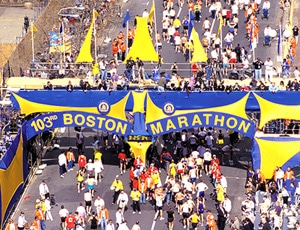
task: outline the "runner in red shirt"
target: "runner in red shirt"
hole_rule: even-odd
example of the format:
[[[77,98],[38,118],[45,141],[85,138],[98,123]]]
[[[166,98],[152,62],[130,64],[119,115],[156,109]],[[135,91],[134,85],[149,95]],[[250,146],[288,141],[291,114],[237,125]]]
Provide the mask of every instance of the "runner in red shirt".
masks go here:
[[[69,230],[74,230],[75,226],[75,224],[76,218],[72,215],[71,215],[72,213],[70,212],[68,216],[67,215],[65,222],[66,220],[66,228]]]
[[[125,174],[127,162],[127,155],[125,154],[123,148],[119,154],[118,153],[118,158],[120,162],[120,174],[122,175],[124,172]]]

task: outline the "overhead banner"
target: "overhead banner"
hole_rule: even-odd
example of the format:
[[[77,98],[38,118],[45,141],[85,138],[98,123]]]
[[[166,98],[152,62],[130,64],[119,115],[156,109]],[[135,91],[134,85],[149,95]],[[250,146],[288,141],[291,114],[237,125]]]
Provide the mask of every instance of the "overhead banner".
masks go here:
[[[190,128],[195,127],[215,127],[233,130],[245,135],[249,136],[253,136],[255,132],[255,128],[253,122],[230,114],[211,112],[200,112],[196,113],[191,113],[183,115],[173,116],[166,118],[154,121],[154,122],[147,123],[148,132],[152,135],[155,136],[176,131]]]
[[[132,128],[132,124],[129,122],[111,117],[103,115],[99,115],[91,113],[80,112],[76,112],[72,111],[73,112],[63,112],[51,113],[44,115],[39,116],[29,121],[26,128],[27,134],[27,140],[34,136],[47,130],[48,130],[60,127],[74,127],[78,126],[83,127],[87,127],[91,128],[105,131],[115,133],[119,135],[124,136],[129,134]]]
[[[213,107],[212,105],[214,101],[213,93],[210,98],[210,107],[198,109],[182,109],[184,105],[186,107],[192,106],[197,107],[197,103],[201,104],[203,100],[199,100],[202,95],[198,96],[198,101],[194,103],[192,99],[187,98],[181,103],[170,98],[169,101],[164,100],[159,100],[159,97],[148,94],[146,111],[152,111],[149,113],[146,112],[146,122],[147,130],[150,135],[157,136],[171,132],[178,131],[195,127],[214,127],[223,128],[236,131],[251,138],[253,138],[255,131],[255,125],[248,117],[245,111],[246,104],[249,94],[243,94],[242,97],[238,97],[230,104],[222,106],[217,106]],[[205,103],[209,100],[208,98]]]

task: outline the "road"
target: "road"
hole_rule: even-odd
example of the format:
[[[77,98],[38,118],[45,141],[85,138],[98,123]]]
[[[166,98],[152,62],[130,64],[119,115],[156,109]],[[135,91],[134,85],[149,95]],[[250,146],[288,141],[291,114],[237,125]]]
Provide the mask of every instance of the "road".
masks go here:
[[[58,213],[61,205],[65,205],[66,208],[74,213],[79,203],[83,201],[83,193],[78,194],[77,190],[75,173],[77,166],[75,166],[75,170],[67,173],[63,179],[59,177],[57,161],[57,157],[61,150],[65,150],[70,146],[74,146],[75,140],[75,134],[73,128],[69,128],[63,133],[59,134],[59,142],[62,147],[58,150],[49,151],[45,155],[43,161],[47,166],[41,175],[34,177],[24,194],[13,218],[16,220],[20,212],[24,210],[27,220],[31,221],[34,217],[35,200],[39,198],[38,187],[42,180],[45,180],[50,189],[50,193],[55,195],[57,206],[53,206],[52,213],[55,221],[46,221],[47,229],[54,230],[59,229],[59,220]],[[228,193],[229,197],[232,201],[233,210],[231,216],[240,215],[240,209],[241,203],[244,198],[244,184],[245,182],[247,161],[241,161],[241,157],[250,157],[250,153],[249,149],[251,144],[251,140],[242,138],[240,142],[234,148],[235,153],[234,162],[237,167],[221,166],[222,173],[227,177],[228,183]],[[104,200],[109,211],[110,217],[115,222],[116,205],[111,205],[113,192],[109,189],[115,176],[119,174],[117,155],[114,151],[109,149],[103,155],[104,168],[103,177],[103,181],[96,186],[95,198],[99,194]],[[148,201],[146,205],[141,205],[142,214],[132,214],[132,209],[130,205],[124,216],[130,227],[138,220],[143,230],[156,229],[167,229],[166,224],[166,214],[164,214],[165,220],[160,220],[154,221],[155,212],[151,204]],[[92,158],[92,148],[91,144],[93,140],[93,135],[100,135],[101,131],[96,132],[89,129],[84,129],[85,141],[85,152],[88,159]],[[215,206],[214,201],[210,200],[209,195],[213,190],[208,178],[205,174],[203,178],[209,187],[207,193],[207,209],[211,209],[215,214]],[[129,181],[129,172],[127,171],[124,175],[120,176],[124,186],[125,191],[130,194]],[[182,229],[182,225],[180,222],[182,218],[176,213],[175,229]],[[162,181],[164,181],[167,173],[162,169]],[[171,207],[175,208],[173,202]],[[226,137],[226,142],[230,141]],[[166,210],[166,204],[163,209]],[[198,229],[204,229],[203,226]]]
[[[245,47],[251,57],[260,57],[264,62],[270,56],[275,66],[280,66],[280,63],[276,63],[277,49],[277,37],[272,42],[271,47],[264,47],[262,42],[264,37],[263,34],[264,28],[268,25],[274,29],[278,29],[280,24],[285,25],[285,21],[284,13],[277,3],[271,3],[270,16],[268,20],[261,18],[261,14],[257,15],[259,27],[259,42],[256,49],[252,53],[249,48],[249,42],[246,38],[246,35],[244,11],[240,11],[239,16],[239,26],[238,33],[235,37],[232,47],[236,47],[239,43],[241,47]],[[190,68],[189,61],[184,57],[182,53],[175,53],[174,47],[166,41],[163,41],[163,48],[161,54],[164,63],[161,67],[161,71],[171,72],[170,68],[173,63],[177,61],[179,69],[178,74],[184,77],[190,77]],[[149,13],[153,1],[148,0],[139,0],[133,1],[131,0],[123,5],[123,14],[129,9],[131,17],[129,24],[130,29],[133,25],[135,15],[141,15],[145,8]],[[202,17],[199,23],[195,22],[195,28],[199,35],[201,41],[203,37],[202,23],[207,16],[213,25],[212,31],[217,32],[219,24],[219,20],[216,20],[214,24],[212,18],[211,18],[207,8],[203,6],[202,9]],[[157,27],[157,30],[160,34],[162,30],[162,13],[164,9],[161,1],[155,1],[155,11]],[[110,37],[115,38],[121,29],[125,34],[126,30],[121,27],[122,21],[120,18],[119,27],[110,30]],[[186,1],[185,3],[180,11],[179,16],[180,20],[183,20],[184,16],[188,16],[188,11]],[[102,51],[106,53],[110,59],[112,57],[110,44],[102,47]],[[146,63],[145,68],[147,73],[151,74],[152,70],[157,64]],[[228,25],[227,26],[222,27],[223,40],[229,29]],[[178,1],[174,1],[174,9],[178,14],[179,8],[175,3]],[[122,74],[125,65],[120,65],[119,68],[120,69],[119,74]],[[225,5],[223,0],[221,5]],[[250,58],[249,62],[251,63],[252,59]],[[210,49],[208,55],[210,57]]]

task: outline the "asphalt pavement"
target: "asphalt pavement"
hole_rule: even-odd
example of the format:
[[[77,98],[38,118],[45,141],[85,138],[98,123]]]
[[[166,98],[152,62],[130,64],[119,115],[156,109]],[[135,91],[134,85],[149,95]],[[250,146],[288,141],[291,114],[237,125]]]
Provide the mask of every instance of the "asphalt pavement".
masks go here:
[[[75,211],[80,202],[83,202],[83,192],[78,194],[77,189],[75,172],[78,167],[76,164],[74,170],[67,173],[64,178],[60,178],[59,173],[59,168],[57,162],[57,157],[62,150],[66,150],[70,146],[75,147],[75,133],[73,128],[66,128],[64,133],[58,133],[59,139],[60,149],[48,151],[45,155],[42,162],[48,165],[41,175],[34,176],[23,195],[13,217],[15,221],[22,210],[26,214],[26,219],[30,222],[34,219],[35,203],[36,199],[40,198],[39,195],[38,187],[43,179],[47,183],[51,193],[55,196],[57,205],[54,205],[51,211],[54,219],[53,221],[46,221],[47,230],[56,230],[60,229],[60,222],[58,214],[60,209],[60,205],[64,205],[69,211]],[[250,149],[251,145],[251,140],[243,137],[234,147],[234,167],[225,166],[221,166],[221,170],[228,180],[228,186],[227,193],[232,202],[232,207],[231,218],[235,215],[242,216],[240,211],[241,203],[245,197],[244,190],[244,186],[248,161],[251,157]],[[115,222],[115,214],[117,207],[111,204],[113,192],[109,189],[116,175],[119,175],[117,153],[110,149],[103,153],[104,172],[102,182],[95,187],[95,196],[100,195],[105,201],[106,206],[109,211],[110,218]],[[167,229],[167,222],[166,213],[164,213],[165,220],[160,220],[154,221],[155,210],[149,201],[146,205],[141,205],[142,214],[132,214],[131,200],[129,202],[128,212],[127,210],[124,215],[130,229],[136,221],[140,221],[140,225],[143,230]],[[88,159],[92,158],[93,152],[92,146],[93,136],[102,134],[98,131],[87,129],[83,131],[85,136],[85,152]],[[214,190],[207,175],[203,176],[204,181],[210,187],[206,194],[207,202],[206,201],[207,209],[211,209],[215,215],[215,202],[209,198],[209,194]],[[129,170],[124,175],[120,176],[124,186],[125,192],[130,193],[129,182]],[[182,222],[182,217],[176,213],[175,230],[183,228]],[[166,172],[162,169],[161,177],[163,182],[166,177]],[[160,139],[157,144],[163,144]],[[170,205],[175,209],[173,203]],[[227,137],[225,143],[229,141]],[[204,229],[204,227],[199,227],[199,229]],[[166,210],[166,204],[163,209]],[[227,225],[226,229],[230,229]]]

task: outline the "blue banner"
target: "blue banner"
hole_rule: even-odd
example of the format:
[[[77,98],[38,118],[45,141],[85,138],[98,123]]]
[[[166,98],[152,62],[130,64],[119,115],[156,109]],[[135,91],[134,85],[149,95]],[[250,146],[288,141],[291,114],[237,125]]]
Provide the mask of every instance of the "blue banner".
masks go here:
[[[75,126],[94,128],[92,129],[97,129],[109,132],[115,133],[122,136],[129,134],[132,128],[132,124],[130,122],[126,122],[118,119],[106,116],[89,113],[81,112],[60,112],[56,113],[50,113],[45,115],[39,116],[27,122],[27,128],[26,126],[27,136],[27,140],[39,133],[56,128],[61,127],[70,127],[68,126],[77,127]]]
[[[227,129],[236,131],[244,135],[250,136],[254,136],[255,131],[255,127],[254,123],[248,120],[244,119],[240,117],[229,114],[212,112],[202,112],[200,113],[192,113],[174,116],[163,119],[158,120],[147,124],[148,131],[150,135],[157,136],[167,133],[195,127],[215,127]]]

